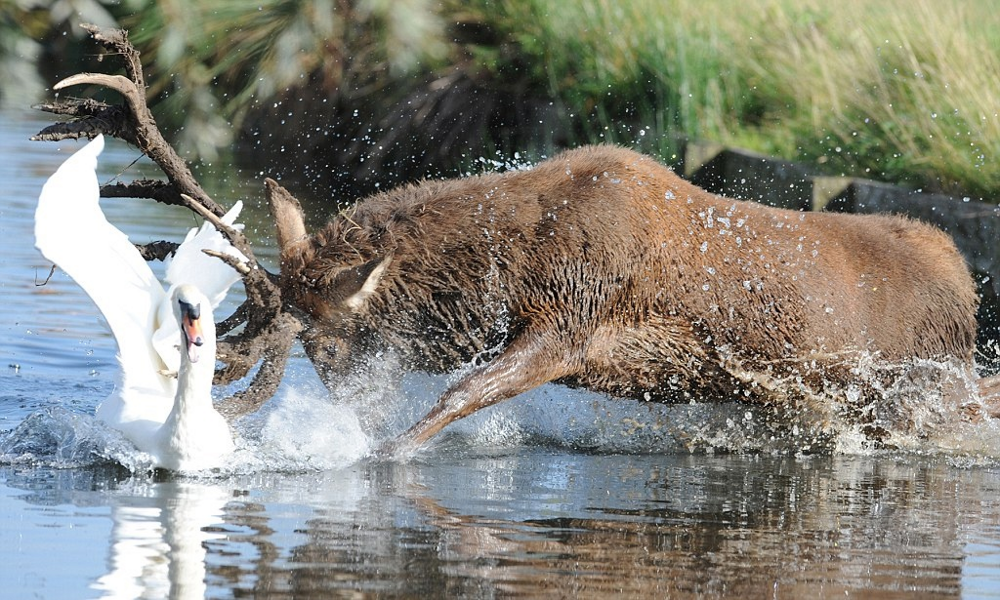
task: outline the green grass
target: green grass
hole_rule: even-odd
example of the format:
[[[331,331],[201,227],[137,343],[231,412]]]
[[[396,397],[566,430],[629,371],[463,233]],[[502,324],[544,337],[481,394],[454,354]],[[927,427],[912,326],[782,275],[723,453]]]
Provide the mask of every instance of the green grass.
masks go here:
[[[833,171],[904,182],[919,186],[993,197],[1000,189],[1000,166],[990,158],[1000,153],[1000,14],[989,0],[953,2],[929,0],[847,0],[837,3],[797,0],[747,1],[652,0],[547,2],[543,0],[481,1],[481,17],[497,24],[516,43],[538,84],[584,122],[583,129],[593,142],[609,123],[653,126],[652,139],[666,139],[674,135],[735,145],[792,159],[820,162]]]
[[[361,0],[333,3],[317,0],[263,0],[254,4],[233,0],[151,0],[134,16],[116,14],[142,48],[161,118],[175,118],[181,142],[205,155],[232,142],[232,134],[249,120],[274,117],[281,102],[295,98],[292,111],[326,110],[327,100],[350,112],[352,106],[374,125],[397,126],[385,117],[423,92],[423,86],[458,70],[481,87],[504,91],[518,102],[552,103],[560,135],[511,136],[572,145],[609,140],[670,158],[681,139],[707,140],[825,166],[826,170],[987,198],[1000,198],[1000,65],[1000,14],[992,0],[844,0],[835,3],[824,0],[449,0]],[[512,148],[498,139],[486,139],[465,158],[491,148],[528,154],[550,152],[554,148]],[[458,43],[451,29],[456,23],[473,24],[485,35]],[[0,0],[0,20],[14,28],[17,3]],[[471,96],[463,107],[450,99],[448,107],[457,114],[479,110],[483,102]],[[289,138],[308,135],[278,120],[264,126],[288,129]]]

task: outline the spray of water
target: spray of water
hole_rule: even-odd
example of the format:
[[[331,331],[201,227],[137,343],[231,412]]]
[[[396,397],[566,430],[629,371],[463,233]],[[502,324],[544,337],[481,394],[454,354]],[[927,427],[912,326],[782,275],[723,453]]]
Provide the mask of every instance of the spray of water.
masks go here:
[[[981,404],[977,374],[966,366],[947,361],[913,360],[891,365],[865,355],[853,357],[851,385],[807,384],[807,378],[745,372],[745,379],[772,392],[775,400],[767,406],[731,401],[666,405],[642,401],[609,399],[597,394],[549,384],[454,423],[433,441],[426,453],[502,453],[524,445],[551,446],[596,453],[675,453],[680,452],[869,454],[883,452],[906,452],[949,456],[956,460],[991,463],[1000,460],[1000,422],[975,409]],[[220,469],[194,475],[212,477],[267,471],[335,470],[374,456],[380,444],[395,437],[423,415],[462,371],[447,377],[418,374],[401,375],[399,361],[389,354],[344,381],[338,393],[331,395],[317,381],[291,382],[264,409],[233,424],[238,450]],[[0,434],[0,463],[40,464],[69,468],[115,462],[136,473],[151,470],[150,458],[137,450],[120,434],[89,415],[55,407],[35,411],[12,431]]]

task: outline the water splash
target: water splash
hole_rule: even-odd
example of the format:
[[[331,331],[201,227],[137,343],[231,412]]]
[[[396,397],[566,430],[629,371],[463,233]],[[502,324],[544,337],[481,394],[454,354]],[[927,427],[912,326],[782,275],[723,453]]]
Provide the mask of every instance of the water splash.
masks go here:
[[[118,463],[133,471],[148,470],[151,464],[149,456],[140,452],[117,430],[111,429],[91,415],[81,414],[57,406],[40,409],[32,413],[13,430],[0,435],[0,464],[28,464],[61,468],[73,468],[110,463]]]
[[[781,393],[785,401],[768,406],[729,401],[668,405],[631,400],[615,400],[589,392],[548,384],[452,424],[430,444],[427,455],[461,455],[504,452],[526,445],[556,447],[596,453],[757,453],[790,454],[829,453],[850,455],[899,452],[939,455],[958,461],[992,464],[1000,459],[1000,421],[969,411],[981,401],[975,373],[954,363],[918,359],[888,366],[870,356],[858,356],[852,364],[852,385],[807,385],[802,378],[769,378],[753,373],[755,383]],[[218,470],[193,475],[213,477],[269,471],[290,472],[340,469],[377,455],[379,446],[416,422],[459,375],[437,376],[415,373],[399,376],[399,363],[388,355],[354,377],[348,378],[333,397],[318,383],[290,384],[262,410],[234,423],[238,452]],[[116,462],[133,472],[151,471],[150,460],[119,433],[89,415],[51,406],[34,412],[12,431],[0,434],[0,463],[46,465],[65,469]]]
[[[975,368],[956,360],[912,359],[889,363],[870,353],[844,355],[840,366],[850,370],[851,382],[845,385],[823,380],[816,382],[806,368],[803,376],[770,377],[756,373],[754,382],[770,391],[777,400],[766,422],[777,439],[806,451],[821,451],[842,454],[866,454],[886,450],[949,455],[972,455],[1000,459],[1000,438],[996,436],[1000,421],[987,415],[994,402],[980,395],[980,380]]]
[[[230,470],[237,472],[272,470],[284,471],[323,470],[342,468],[358,461],[370,452],[371,440],[363,428],[357,411],[349,405],[332,403],[323,393],[290,389],[281,399],[270,404],[267,410],[238,421],[236,428],[242,442]]]
[[[542,445],[600,453],[675,453],[679,452],[797,454],[824,453],[862,455],[896,452],[939,455],[962,460],[971,459],[992,463],[1000,459],[1000,421],[974,412],[984,400],[980,395],[976,371],[956,362],[915,359],[889,365],[870,354],[856,354],[844,361],[852,374],[852,385],[842,386],[807,375],[778,377],[768,373],[744,373],[746,383],[771,391],[772,404],[766,405],[735,401],[706,401],[669,405],[631,400],[615,400],[588,392],[548,384],[450,425],[432,444],[442,451],[495,452],[517,445]],[[436,397],[444,387],[430,394]]]
[[[197,477],[214,477],[262,471],[290,472],[341,468],[357,462],[370,452],[370,438],[363,430],[356,412],[349,407],[332,404],[325,394],[316,394],[309,390],[290,389],[260,413],[237,421],[234,427],[237,449],[226,463],[213,470],[184,474]],[[116,462],[135,474],[154,470],[151,457],[140,451],[122,434],[91,415],[75,413],[60,407],[50,407],[35,411],[13,430],[0,434],[0,464],[15,464],[74,469]]]

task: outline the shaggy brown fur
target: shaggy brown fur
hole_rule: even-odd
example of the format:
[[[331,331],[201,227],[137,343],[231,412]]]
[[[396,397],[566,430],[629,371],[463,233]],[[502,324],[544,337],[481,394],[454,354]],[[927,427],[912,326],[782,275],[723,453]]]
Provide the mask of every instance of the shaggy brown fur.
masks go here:
[[[306,238],[300,211],[288,211],[280,223],[283,289],[294,304],[314,317],[305,345],[328,387],[378,348],[394,348],[411,368],[444,372],[476,358],[484,362],[446,392],[434,409],[405,435],[409,443],[420,444],[453,420],[547,382],[556,381],[622,397],[674,401],[690,397],[761,399],[745,373],[817,375],[843,382],[852,376],[843,359],[848,354],[867,350],[886,362],[911,357],[972,359],[978,301],[970,274],[950,238],[933,227],[899,217],[792,212],[715,196],[684,181],[652,159],[618,147],[599,146],[565,152],[528,170],[411,185],[369,198]]]

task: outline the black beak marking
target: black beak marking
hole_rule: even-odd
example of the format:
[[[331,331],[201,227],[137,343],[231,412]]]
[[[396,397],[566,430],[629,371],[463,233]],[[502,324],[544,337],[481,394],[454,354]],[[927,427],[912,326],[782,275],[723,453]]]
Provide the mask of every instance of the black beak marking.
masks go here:
[[[200,320],[200,304],[191,304],[183,300],[179,300],[179,305],[183,320],[185,324],[184,330],[185,336],[190,344],[196,346],[201,346],[205,343],[201,335],[201,331],[200,326],[196,328],[192,326]]]

